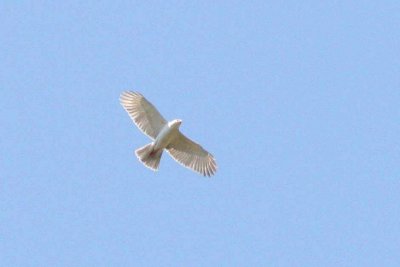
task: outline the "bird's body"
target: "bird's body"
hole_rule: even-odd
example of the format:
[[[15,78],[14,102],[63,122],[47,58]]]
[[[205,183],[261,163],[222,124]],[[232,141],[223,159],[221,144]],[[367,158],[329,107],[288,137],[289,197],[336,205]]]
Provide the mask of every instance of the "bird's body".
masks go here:
[[[120,100],[122,105],[138,127],[141,130],[151,138],[153,139],[153,142],[136,150],[135,152],[138,158],[144,165],[153,170],[158,170],[161,157],[164,149],[178,162],[187,167],[206,176],[211,176],[216,172],[217,166],[214,158],[210,153],[205,150],[198,144],[192,141],[182,134],[179,130],[182,121],[178,119],[167,122],[152,104],[145,99],[141,94],[132,92],[125,92],[121,94]]]
[[[181,123],[181,120],[174,120],[165,125],[161,130],[154,142],[154,148],[155,150],[162,149],[166,148],[169,143],[175,138],[178,136],[178,130]]]

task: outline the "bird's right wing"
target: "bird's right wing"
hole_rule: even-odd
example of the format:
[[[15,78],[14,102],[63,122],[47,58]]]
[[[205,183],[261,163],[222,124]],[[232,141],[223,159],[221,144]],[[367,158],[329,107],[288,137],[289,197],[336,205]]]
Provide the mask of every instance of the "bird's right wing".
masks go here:
[[[131,118],[140,130],[154,140],[157,136],[163,127],[167,122],[153,105],[143,97],[140,93],[127,91],[121,94],[120,98],[120,102]]]
[[[188,138],[184,135],[178,131],[178,136],[167,146],[167,150],[170,155],[177,161],[186,167],[191,169],[205,176],[210,176],[214,174],[217,169],[217,165],[215,160],[213,156],[198,144]]]

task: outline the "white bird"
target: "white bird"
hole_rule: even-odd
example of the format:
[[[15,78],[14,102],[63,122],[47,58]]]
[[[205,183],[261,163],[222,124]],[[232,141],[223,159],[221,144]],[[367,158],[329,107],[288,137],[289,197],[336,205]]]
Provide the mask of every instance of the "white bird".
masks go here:
[[[210,176],[216,173],[217,167],[216,161],[213,156],[199,145],[182,134],[179,130],[182,121],[178,119],[167,122],[154,106],[139,93],[127,91],[121,94],[120,98],[120,102],[138,128],[145,134],[151,138],[153,142],[136,150],[135,153],[139,160],[147,167],[157,172],[164,148],[178,162],[184,166],[205,176]]]

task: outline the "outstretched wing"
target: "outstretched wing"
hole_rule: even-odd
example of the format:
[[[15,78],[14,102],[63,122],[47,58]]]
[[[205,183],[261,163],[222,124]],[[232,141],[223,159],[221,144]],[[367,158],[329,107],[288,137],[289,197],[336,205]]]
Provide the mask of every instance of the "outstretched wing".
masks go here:
[[[188,138],[179,132],[177,137],[167,146],[167,150],[170,155],[177,161],[186,167],[191,169],[205,176],[210,176],[214,174],[217,169],[217,165],[215,160],[213,156],[199,145]]]
[[[157,136],[163,127],[167,122],[153,105],[143,97],[140,93],[127,91],[121,94],[120,99],[121,104],[128,113],[131,118],[140,130],[154,140]]]

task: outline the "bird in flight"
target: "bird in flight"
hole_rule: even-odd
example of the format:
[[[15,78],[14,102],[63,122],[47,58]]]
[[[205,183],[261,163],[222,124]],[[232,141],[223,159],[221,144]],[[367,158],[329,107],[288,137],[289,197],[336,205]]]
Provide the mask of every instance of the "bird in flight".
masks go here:
[[[147,167],[157,172],[160,161],[164,149],[179,163],[188,168],[205,176],[210,176],[214,175],[217,169],[217,165],[213,155],[208,152],[201,146],[188,138],[180,132],[179,128],[183,120],[176,119],[169,122],[165,120],[163,116],[158,111],[144,96],[137,92],[126,91],[121,94],[120,98],[120,102],[138,128],[145,134],[151,138],[152,142],[136,150],[135,153],[139,160]]]

